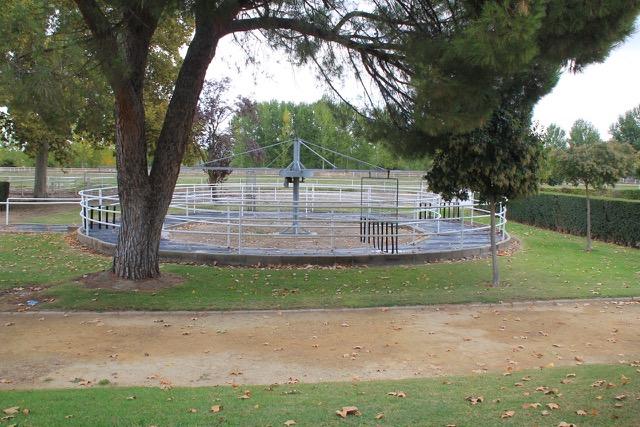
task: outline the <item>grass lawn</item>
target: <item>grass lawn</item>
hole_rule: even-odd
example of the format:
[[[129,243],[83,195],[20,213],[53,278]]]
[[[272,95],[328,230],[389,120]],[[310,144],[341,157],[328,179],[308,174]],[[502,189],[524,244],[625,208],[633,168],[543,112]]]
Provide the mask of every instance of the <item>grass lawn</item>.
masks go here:
[[[583,252],[584,239],[512,223],[509,230],[522,241],[522,249],[512,256],[500,257],[503,285],[497,288],[489,287],[490,265],[488,259],[416,266],[361,268],[290,268],[274,269],[232,268],[169,264],[162,265],[163,271],[178,274],[186,280],[180,285],[152,293],[85,289],[71,280],[83,274],[108,268],[110,258],[90,254],[68,246],[61,235],[0,234],[0,288],[30,285],[51,285],[45,294],[56,298],[46,308],[96,310],[172,310],[297,308],[314,307],[359,307],[451,303],[512,301],[538,299],[640,296],[640,250],[597,242],[592,253]]]
[[[358,425],[420,426],[471,425],[494,426],[528,426],[537,425],[556,426],[563,422],[584,426],[638,426],[640,410],[640,375],[634,366],[591,365],[572,368],[555,368],[514,373],[510,376],[494,375],[389,381],[259,386],[160,389],[156,388],[121,388],[108,385],[79,390],[0,391],[0,410],[12,407],[29,408],[29,415],[19,414],[6,422],[23,426],[150,426],[211,426],[215,425],[238,426],[283,426],[286,421],[293,420],[300,426]],[[335,412],[345,406],[356,406],[362,415],[341,419]],[[469,396],[483,396],[483,402],[473,405],[465,399]],[[405,392],[406,398],[391,396],[388,392]],[[217,414],[210,411],[215,404],[223,407]],[[539,407],[522,408],[526,403],[539,403]],[[508,411],[515,411],[511,417],[501,418]],[[604,385],[597,387],[592,385],[604,379]],[[553,392],[536,391],[539,386]],[[559,406],[555,409],[548,407],[551,402]],[[241,399],[247,389],[249,398]]]
[[[45,292],[56,300],[41,307],[55,309],[111,310],[125,309],[140,310],[211,310],[325,307],[359,307],[451,303],[511,301],[541,299],[640,296],[640,250],[596,242],[594,252],[583,252],[584,239],[522,225],[510,224],[510,231],[522,240],[522,248],[514,256],[499,257],[503,283],[499,288],[489,287],[490,264],[488,259],[405,267],[344,268],[293,268],[269,269],[232,268],[168,264],[162,266],[163,271],[177,274],[185,278],[185,283],[153,293],[86,289],[71,280],[83,274],[107,268],[111,259],[70,248],[60,235],[34,235],[0,234],[0,288],[38,284],[52,286]]]
[[[52,204],[50,205],[11,205],[9,212],[9,224],[53,224],[76,225],[80,224],[81,220],[79,215],[80,209],[80,204]],[[0,215],[4,225],[5,217],[5,212],[3,210]]]

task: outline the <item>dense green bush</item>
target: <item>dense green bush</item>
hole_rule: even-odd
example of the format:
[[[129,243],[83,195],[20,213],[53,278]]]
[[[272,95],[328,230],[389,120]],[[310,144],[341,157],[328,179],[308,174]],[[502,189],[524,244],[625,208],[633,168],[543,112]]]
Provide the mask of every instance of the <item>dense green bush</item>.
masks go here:
[[[542,193],[526,198],[508,201],[508,219],[562,232],[580,235],[586,235],[586,201],[584,197],[565,194]],[[591,209],[592,233],[594,238],[601,240],[634,247],[640,247],[640,201],[599,198],[591,198]]]
[[[636,200],[640,200],[640,188],[605,188],[594,190],[590,189],[590,194],[603,197]],[[584,188],[580,187],[554,187],[552,188],[543,188],[543,191],[548,192],[569,194],[580,195],[584,195]]]

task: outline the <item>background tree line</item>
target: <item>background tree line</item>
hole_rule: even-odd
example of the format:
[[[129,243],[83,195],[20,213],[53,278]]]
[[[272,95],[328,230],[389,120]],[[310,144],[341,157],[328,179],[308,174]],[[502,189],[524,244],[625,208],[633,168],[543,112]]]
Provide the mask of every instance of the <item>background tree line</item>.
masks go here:
[[[218,104],[219,109],[228,111],[223,124],[217,127],[217,136],[204,135],[196,130],[207,125],[196,119],[194,144],[197,149],[186,160],[186,164],[193,165],[229,156],[235,156],[230,162],[216,162],[216,166],[282,168],[291,162],[291,147],[287,144],[269,148],[273,144],[299,138],[327,149],[318,151],[328,162],[307,150],[302,150],[302,162],[307,168],[331,169],[334,165],[339,168],[352,169],[369,169],[368,165],[347,159],[335,153],[340,153],[371,164],[389,169],[425,170],[428,164],[428,158],[424,157],[409,159],[399,156],[382,140],[372,139],[368,121],[345,103],[332,101],[325,98],[312,103],[297,103],[273,100],[258,103],[243,97],[231,105],[227,103]],[[217,138],[220,149],[211,150]],[[201,105],[207,104],[206,97],[201,99]],[[200,117],[212,117],[203,113]],[[205,110],[200,106],[199,111]]]

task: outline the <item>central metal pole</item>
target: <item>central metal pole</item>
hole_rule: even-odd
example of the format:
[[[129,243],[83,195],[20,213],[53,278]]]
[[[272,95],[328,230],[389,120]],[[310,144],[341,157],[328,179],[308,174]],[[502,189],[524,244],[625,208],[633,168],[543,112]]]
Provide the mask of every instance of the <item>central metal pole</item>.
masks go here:
[[[292,234],[299,234],[299,198],[300,182],[300,178],[295,177],[293,180],[293,194],[292,217]]]
[[[305,177],[313,176],[312,171],[306,170],[300,161],[302,141],[298,139],[293,141],[293,158],[288,167],[280,171],[280,176],[285,177],[285,188],[292,184],[293,186],[291,211],[292,217],[292,223],[290,227],[280,233],[284,234],[291,234],[295,235],[302,234],[310,234],[305,230],[301,228],[300,221],[300,183],[303,182]]]
[[[299,201],[300,179],[299,177],[293,177],[293,193],[292,216],[292,234],[299,234]],[[293,160],[292,169],[297,171],[301,171],[300,154],[300,142],[297,138],[293,143]]]

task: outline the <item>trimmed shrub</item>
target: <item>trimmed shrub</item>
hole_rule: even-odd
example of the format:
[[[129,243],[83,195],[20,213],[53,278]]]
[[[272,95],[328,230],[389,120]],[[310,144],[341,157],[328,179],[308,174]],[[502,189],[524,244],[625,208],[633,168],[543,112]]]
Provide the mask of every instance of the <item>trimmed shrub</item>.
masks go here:
[[[640,200],[640,189],[628,188],[605,188],[607,189],[594,190],[590,190],[591,195],[612,198],[616,198],[634,200]],[[584,188],[572,187],[556,187],[554,188],[543,188],[542,191],[556,193],[571,194],[583,196],[584,194]]]
[[[542,193],[522,199],[509,200],[507,208],[508,219],[515,221],[570,234],[586,236],[586,201],[585,197],[573,195],[548,193]],[[640,201],[599,198],[591,198],[591,216],[592,236],[596,239],[633,247],[640,247]]]

